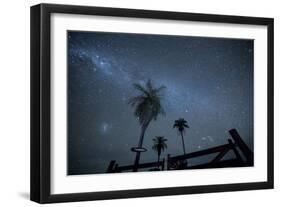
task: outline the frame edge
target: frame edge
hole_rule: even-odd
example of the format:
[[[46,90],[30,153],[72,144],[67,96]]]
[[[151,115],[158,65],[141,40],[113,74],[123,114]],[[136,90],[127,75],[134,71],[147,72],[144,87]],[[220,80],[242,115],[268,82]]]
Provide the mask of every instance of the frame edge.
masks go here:
[[[30,12],[30,30],[31,34],[30,39],[30,51],[31,101],[31,128],[30,143],[31,141],[30,156],[30,200],[40,203],[69,202],[93,200],[131,198],[153,196],[162,196],[201,193],[208,193],[249,190],[266,189],[270,189],[274,188],[274,179],[273,126],[274,118],[273,99],[274,94],[273,87],[274,74],[273,67],[273,56],[274,52],[273,41],[274,32],[273,28],[274,24],[274,19],[270,18],[252,17],[235,16],[208,14],[174,12],[145,10],[123,9],[116,8],[95,7],[52,4],[40,4],[31,7]],[[71,194],[60,194],[50,195],[50,140],[48,139],[50,126],[50,108],[50,84],[47,82],[50,81],[50,70],[48,69],[50,65],[50,35],[45,32],[50,32],[50,13],[76,13],[81,14],[83,10],[87,10],[86,15],[96,11],[100,15],[108,16],[108,13],[113,12],[113,16],[143,17],[149,13],[149,18],[154,18],[167,19],[175,15],[174,20],[183,20],[184,18],[197,19],[196,21],[237,23],[241,21],[246,21],[241,24],[252,24],[267,25],[268,29],[268,113],[268,178],[266,182],[230,184],[203,186],[178,187],[157,189],[147,189],[118,191],[100,192],[87,192]],[[163,17],[165,13],[169,13],[168,17]],[[206,16],[213,17],[207,21]],[[155,15],[150,13],[155,11]],[[114,12],[115,9],[119,10]]]
[[[30,8],[30,88],[30,104],[31,102],[30,109],[30,162],[30,200],[37,202],[40,202],[41,187],[40,182],[41,177],[40,174],[40,162],[41,164],[40,155],[40,44],[41,46],[40,36],[41,20],[40,22],[41,10],[41,5],[36,5]]]
[[[267,179],[271,189],[274,189],[274,19],[272,18],[268,20],[267,29],[267,37],[268,35],[267,41],[268,45],[267,52],[267,59],[268,57],[267,70],[268,76],[267,91],[268,95],[267,100],[268,107],[267,109],[268,113],[267,128],[268,126],[267,138],[268,146],[267,148],[268,152],[267,157],[268,167],[267,172],[268,176]]]

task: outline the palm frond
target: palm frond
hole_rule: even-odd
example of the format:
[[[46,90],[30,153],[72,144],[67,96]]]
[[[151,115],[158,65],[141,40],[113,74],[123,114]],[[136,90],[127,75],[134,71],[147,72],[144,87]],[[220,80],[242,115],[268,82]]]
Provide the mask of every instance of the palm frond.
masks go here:
[[[152,83],[150,79],[148,79],[148,81],[146,83],[146,87],[150,93],[151,92],[154,90]]]
[[[128,104],[133,105],[131,106],[135,106],[135,105],[144,101],[146,97],[145,97],[141,95],[139,96],[133,97],[129,99]]]
[[[183,127],[190,128],[189,125],[185,124],[182,125],[185,126]]]
[[[157,120],[158,115],[163,114],[161,115],[165,115],[165,112],[161,104],[161,100],[160,91],[162,91],[165,87],[166,86],[162,86],[158,88],[154,88],[152,83],[150,79],[146,82],[145,86],[141,86],[143,85],[136,83],[132,85],[142,94],[131,98],[128,103],[129,104],[134,107],[135,107],[135,113],[134,111],[135,116],[139,118],[139,121],[141,125],[143,125],[149,123],[152,119]]]
[[[167,139],[166,139],[162,136],[156,136],[153,140],[153,144],[152,149],[158,153],[162,153],[160,152],[163,151],[167,148],[167,144],[166,143]]]
[[[175,120],[173,127],[173,128],[177,128],[179,130],[177,131],[184,132],[185,130],[185,128],[190,128],[186,120],[182,118],[177,119],[179,120]]]
[[[141,84],[135,83],[133,84],[134,88],[143,93],[147,96],[149,96],[149,92],[145,87],[144,88]]]
[[[163,86],[158,87],[160,88],[154,89],[154,93],[158,93],[164,90],[165,88],[166,90],[166,86],[165,86],[161,85]]]

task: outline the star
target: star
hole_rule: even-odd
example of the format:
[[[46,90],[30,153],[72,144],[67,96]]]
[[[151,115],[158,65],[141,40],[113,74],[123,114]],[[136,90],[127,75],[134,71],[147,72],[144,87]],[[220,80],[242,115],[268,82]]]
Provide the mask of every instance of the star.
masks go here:
[[[229,135],[228,130],[232,128],[238,128],[239,132],[247,144],[253,149],[253,79],[254,63],[253,59],[254,45],[252,40],[221,38],[198,37],[116,33],[70,31],[68,35],[68,103],[68,125],[69,165],[70,173],[88,172],[103,173],[112,159],[116,160],[121,165],[131,164],[134,159],[133,153],[128,153],[129,146],[134,146],[138,143],[141,132],[141,126],[135,114],[136,106],[128,105],[128,100],[139,94],[132,84],[138,83],[144,86],[149,78],[155,86],[166,86],[161,102],[166,115],[159,115],[156,120],[151,120],[145,132],[143,146],[149,150],[141,155],[141,162],[155,162],[156,155],[152,148],[152,139],[156,136],[164,136],[167,140],[167,148],[163,155],[169,154],[176,155],[182,154],[181,138],[173,127],[174,121],[179,118],[185,118],[192,127],[186,130],[184,137],[186,148],[189,152],[195,151],[227,143]],[[83,166],[72,167],[78,159],[83,161]],[[102,158],[102,163],[88,157]]]

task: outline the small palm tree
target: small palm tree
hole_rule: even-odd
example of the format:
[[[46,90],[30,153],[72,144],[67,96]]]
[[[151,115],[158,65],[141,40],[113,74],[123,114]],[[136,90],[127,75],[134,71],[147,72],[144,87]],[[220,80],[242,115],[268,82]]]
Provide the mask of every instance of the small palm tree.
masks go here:
[[[138,120],[141,127],[141,132],[138,144],[138,148],[142,148],[145,132],[149,124],[152,120],[157,120],[158,115],[161,114],[165,114],[164,110],[161,104],[161,100],[162,96],[161,93],[165,88],[165,86],[161,86],[157,88],[155,88],[152,84],[150,80],[148,80],[144,86],[140,84],[134,84],[135,89],[139,92],[139,95],[138,95],[134,97],[129,100],[129,104],[133,107],[135,107],[135,111],[134,113]],[[133,171],[137,171],[138,166],[140,158],[140,152],[137,152],[134,164],[134,168]]]
[[[185,128],[189,128],[188,124],[186,120],[182,118],[177,119],[179,120],[175,120],[175,122],[173,126],[173,128],[177,128],[178,131],[180,135],[181,135],[183,148],[184,154],[186,154],[184,140],[183,135],[185,132]]]
[[[158,157],[158,166],[159,168],[160,156],[162,152],[163,151],[167,148],[167,144],[165,142],[168,140],[166,139],[162,136],[156,136],[153,140],[153,144],[152,149],[157,153]]]

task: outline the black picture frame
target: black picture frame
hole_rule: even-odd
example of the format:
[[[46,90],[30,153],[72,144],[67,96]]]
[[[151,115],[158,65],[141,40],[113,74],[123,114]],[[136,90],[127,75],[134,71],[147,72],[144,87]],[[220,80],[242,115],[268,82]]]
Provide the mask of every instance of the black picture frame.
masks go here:
[[[44,4],[40,4],[31,7],[31,107],[31,149],[30,200],[40,203],[47,203],[109,199],[128,198],[152,196],[159,196],[187,194],[249,190],[262,189],[273,189],[274,171],[273,123],[274,117],[273,113],[274,79],[273,69],[274,35],[274,20],[270,18],[218,15],[160,11],[125,9],[66,5]],[[69,194],[51,194],[50,171],[51,167],[50,152],[51,148],[50,137],[51,118],[50,109],[51,92],[50,87],[51,74],[50,73],[50,31],[51,33],[50,16],[53,13],[60,13],[75,14],[142,18],[190,21],[198,22],[221,23],[243,24],[254,25],[262,25],[267,26],[268,40],[267,56],[268,62],[267,69],[268,79],[267,86],[268,98],[267,96],[268,111],[267,128],[268,126],[267,139],[267,181],[263,182],[255,182],[232,184],[206,185],[200,186],[176,187],[115,191],[75,193]]]

